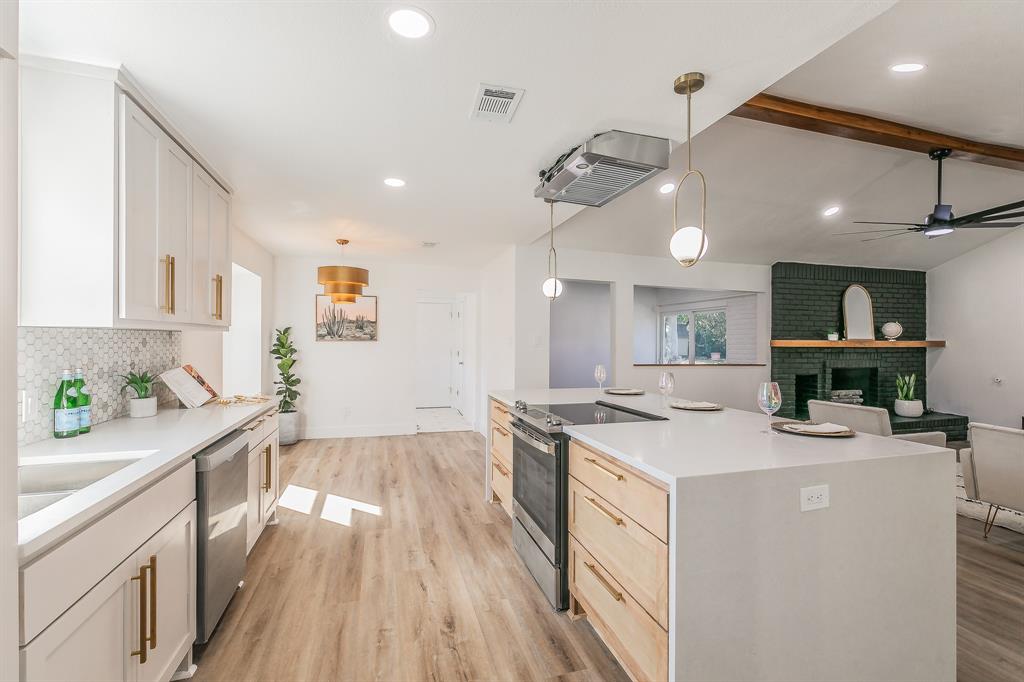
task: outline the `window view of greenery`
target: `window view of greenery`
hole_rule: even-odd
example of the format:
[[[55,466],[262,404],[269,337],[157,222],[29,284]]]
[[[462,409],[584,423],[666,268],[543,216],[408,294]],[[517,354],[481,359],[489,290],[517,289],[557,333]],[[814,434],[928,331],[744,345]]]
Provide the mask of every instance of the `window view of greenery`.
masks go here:
[[[662,338],[660,363],[665,364],[724,364],[726,360],[726,311],[722,309],[690,312],[675,312],[662,314]],[[691,331],[691,318],[694,324]]]
[[[694,313],[696,330],[695,337],[695,362],[699,364],[722,363],[726,362],[726,313],[725,309],[706,311],[699,311]]]

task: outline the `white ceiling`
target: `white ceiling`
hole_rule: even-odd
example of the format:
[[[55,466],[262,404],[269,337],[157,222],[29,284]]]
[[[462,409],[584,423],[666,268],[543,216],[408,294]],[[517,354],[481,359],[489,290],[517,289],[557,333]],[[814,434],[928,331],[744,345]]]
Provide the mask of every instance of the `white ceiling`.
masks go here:
[[[352,238],[351,254],[385,254],[400,259],[464,261],[486,257],[505,243],[527,243],[546,229],[547,210],[532,194],[539,168],[592,133],[615,127],[679,138],[682,100],[670,90],[674,77],[687,70],[705,70],[709,82],[697,101],[694,128],[700,130],[888,7],[890,2],[807,3],[803,2],[416,2],[436,19],[435,34],[418,42],[391,35],[384,18],[391,4],[371,2],[65,2],[29,0],[22,3],[23,52],[106,65],[124,64],[177,126],[236,188],[235,223],[276,253],[335,253],[334,237]],[[468,119],[479,82],[526,88],[525,97],[511,125],[491,124]],[[409,185],[396,191],[381,184],[388,175],[404,178]],[[661,204],[650,200],[638,209],[652,216]],[[711,186],[724,188],[729,176],[719,173]],[[418,247],[423,240],[442,243],[428,252]],[[647,187],[619,201],[640,199]]]
[[[854,220],[920,221],[935,204],[935,164],[923,155],[727,116],[694,139],[695,162],[709,177],[709,260],[768,264],[781,260],[927,269],[1009,232],[1001,229],[967,230],[932,240],[914,234],[863,244],[857,236],[833,236],[834,232],[872,228],[850,224]],[[1024,147],[1024,7],[1024,3],[992,2],[948,3],[901,3],[850,35],[767,89],[771,94],[866,113],[971,138]],[[559,228],[557,239],[560,245],[642,255],[667,255],[671,224],[671,197],[656,192],[663,179],[655,179],[603,208],[583,211]],[[984,165],[950,160],[944,163],[944,201],[961,214],[1024,198],[1024,173]],[[887,66],[908,61],[924,62],[928,68],[916,74],[893,74]],[[677,151],[665,179],[677,179],[685,165],[685,156]],[[843,213],[826,219],[820,211],[833,204],[843,205]],[[689,207],[691,224],[693,199],[683,196],[679,205]],[[703,92],[695,98],[695,107],[704,107]]]

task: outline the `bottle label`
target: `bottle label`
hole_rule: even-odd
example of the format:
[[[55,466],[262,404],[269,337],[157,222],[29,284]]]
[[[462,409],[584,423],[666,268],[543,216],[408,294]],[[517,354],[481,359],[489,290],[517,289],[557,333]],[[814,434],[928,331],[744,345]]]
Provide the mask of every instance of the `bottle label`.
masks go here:
[[[63,433],[78,430],[79,426],[79,413],[77,409],[54,409],[55,431]]]
[[[87,428],[91,426],[91,406],[86,405],[78,407],[79,417],[79,428]]]

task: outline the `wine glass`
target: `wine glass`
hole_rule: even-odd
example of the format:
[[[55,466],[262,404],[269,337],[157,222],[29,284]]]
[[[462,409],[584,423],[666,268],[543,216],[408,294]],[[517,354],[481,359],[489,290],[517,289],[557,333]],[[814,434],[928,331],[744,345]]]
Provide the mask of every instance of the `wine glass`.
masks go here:
[[[598,382],[599,386],[599,390],[603,390],[603,383],[607,378],[607,372],[605,366],[602,364],[596,364],[594,371],[594,379]]]
[[[771,416],[780,409],[782,405],[782,398],[780,389],[778,383],[774,382],[764,382],[760,384],[757,398],[759,407],[768,417],[769,429],[762,433],[775,434],[771,427]]]
[[[667,404],[668,396],[673,393],[675,384],[673,372],[664,371],[660,374],[658,387],[663,397],[663,403]]]

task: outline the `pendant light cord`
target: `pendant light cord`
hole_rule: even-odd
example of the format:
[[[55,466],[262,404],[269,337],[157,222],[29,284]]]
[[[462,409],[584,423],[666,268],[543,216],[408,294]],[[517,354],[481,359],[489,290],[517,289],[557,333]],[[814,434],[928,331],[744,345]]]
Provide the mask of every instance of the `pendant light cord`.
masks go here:
[[[550,210],[549,244],[548,265],[548,275],[556,280],[555,286],[557,290],[557,252],[554,245],[554,202],[548,202]],[[552,271],[552,260],[555,268]]]
[[[687,172],[692,171],[692,150],[691,127],[691,93],[686,93],[686,126],[687,148]]]

